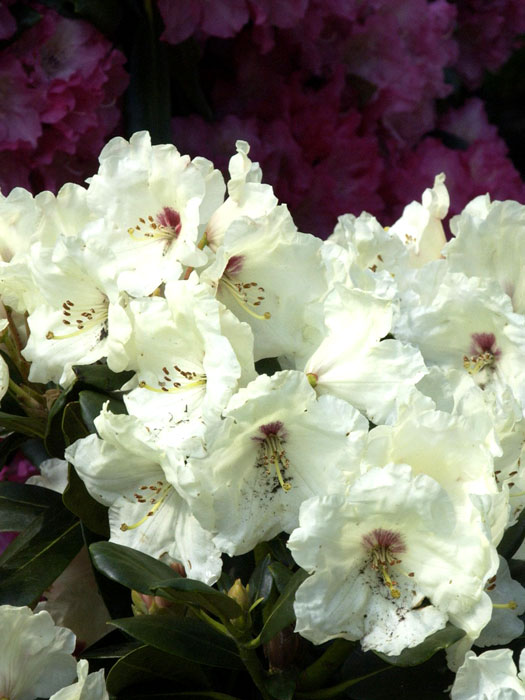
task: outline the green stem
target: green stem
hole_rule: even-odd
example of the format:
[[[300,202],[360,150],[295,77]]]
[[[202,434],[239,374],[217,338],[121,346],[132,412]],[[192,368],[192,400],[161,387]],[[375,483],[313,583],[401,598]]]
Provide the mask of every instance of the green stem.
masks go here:
[[[345,661],[353,647],[353,643],[344,639],[336,639],[315,662],[308,667],[300,674],[297,685],[299,689],[312,690],[322,687],[340,665]]]
[[[348,688],[366,679],[390,669],[394,668],[394,666],[386,666],[382,668],[360,677],[344,681],[334,686],[327,688],[305,692],[299,692],[296,694],[296,698],[302,700],[330,700],[337,697]]]
[[[238,645],[240,657],[249,673],[254,683],[259,690],[263,699],[264,700],[273,700],[266,689],[264,681],[265,681],[264,671],[258,657],[256,652],[240,645]]]
[[[20,404],[24,409],[28,415],[32,416],[36,415],[41,416],[46,415],[42,405],[34,396],[40,396],[33,391],[28,387],[23,387],[18,385],[11,379],[9,379],[9,392],[18,399]]]

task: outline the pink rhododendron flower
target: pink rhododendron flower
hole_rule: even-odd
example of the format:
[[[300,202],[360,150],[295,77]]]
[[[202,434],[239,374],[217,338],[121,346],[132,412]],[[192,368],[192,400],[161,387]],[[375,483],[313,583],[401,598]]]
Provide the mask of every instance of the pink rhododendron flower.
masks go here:
[[[222,37],[232,37],[246,24],[249,18],[249,10],[246,0],[216,0],[212,2],[205,0],[179,0],[175,3],[169,0],[158,0],[158,6],[166,27],[161,37],[165,41],[176,44],[186,39],[199,29],[208,35]]]
[[[393,221],[401,214],[404,202],[408,199],[416,199],[422,188],[431,186],[436,172],[444,171],[451,201],[450,215],[459,213],[472,198],[489,191],[494,199],[511,199],[525,201],[525,185],[508,157],[507,148],[494,126],[489,123],[481,101],[477,99],[470,99],[462,108],[451,110],[441,118],[437,125],[439,129],[457,140],[459,150],[450,149],[435,137],[423,139],[416,149],[402,155],[385,174],[385,197],[387,201],[387,214],[386,223]]]
[[[94,27],[84,21],[68,19],[44,8],[38,8],[43,17],[0,54],[0,91],[2,95],[0,139],[0,160],[6,151],[14,152],[14,169],[2,169],[0,185],[5,195],[14,185],[31,186],[33,190],[56,189],[66,181],[80,182],[95,170],[98,153],[119,122],[120,112],[117,101],[128,81],[123,66],[125,59]]]
[[[497,71],[509,57],[512,51],[521,44],[519,37],[525,30],[525,4],[520,0],[458,0],[457,4],[457,29],[455,34],[459,47],[459,59],[457,63],[457,70],[469,88],[474,89],[482,82],[484,70]]]

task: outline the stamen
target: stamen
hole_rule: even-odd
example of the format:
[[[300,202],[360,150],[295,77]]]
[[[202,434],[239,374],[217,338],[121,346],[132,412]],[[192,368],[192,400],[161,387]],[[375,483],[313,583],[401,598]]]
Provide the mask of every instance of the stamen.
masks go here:
[[[158,500],[154,497],[149,500],[152,506],[145,516],[135,523],[129,525],[123,522],[120,526],[120,530],[125,532],[126,531],[138,528],[142,524],[147,521],[148,518],[153,516],[165,500],[171,488],[172,488],[170,484],[162,485],[162,482],[156,482],[162,486],[154,487],[156,494],[162,494]],[[145,503],[148,501],[143,497],[141,497],[137,494],[134,495],[138,503]]]
[[[147,220],[142,217],[139,218],[139,223],[134,227],[127,228],[128,235],[135,240],[143,242],[147,240],[151,241],[162,240],[166,242],[168,247],[177,239],[181,231],[182,225],[179,213],[171,207],[166,206],[158,213],[154,216],[148,215]]]
[[[204,385],[208,382],[205,373],[198,374],[194,371],[181,369],[177,364],[172,367],[179,376],[179,380],[174,381],[167,367],[162,367],[162,380],[158,379],[158,387],[153,386],[144,381],[139,381],[139,388],[145,388],[156,393],[176,393],[181,391],[190,390]]]
[[[388,589],[392,598],[396,599],[400,597],[400,592],[396,581],[389,574],[388,567],[400,564],[402,560],[393,555],[405,551],[405,545],[400,535],[395,532],[378,528],[369,533],[362,538],[362,544],[370,553],[370,567],[380,573],[384,583]],[[409,572],[408,576],[414,575]]]
[[[249,314],[253,317],[260,320],[267,320],[271,318],[271,314],[267,312],[260,314],[250,308],[259,306],[264,299],[263,294],[258,295],[255,301],[250,301],[248,294],[251,289],[260,293],[264,292],[264,288],[257,286],[257,282],[244,283],[234,282],[225,274],[220,280],[220,283],[224,284],[231,293],[237,303]]]
[[[512,600],[507,603],[493,603],[493,608],[500,609],[509,609],[514,610],[518,607],[516,602]]]
[[[286,433],[280,420],[259,427],[259,431],[263,437],[257,435],[251,438],[254,441],[259,443],[260,447],[256,466],[264,468],[267,475],[271,475],[273,466],[279,485],[287,493],[291,488],[291,484],[284,480],[283,473],[289,466],[289,464],[283,444],[286,440]]]
[[[101,294],[102,301],[96,303],[89,307],[79,307],[75,308],[75,303],[69,300],[62,304],[63,324],[74,329],[70,333],[57,334],[50,330],[46,334],[46,338],[56,340],[72,338],[90,330],[93,328],[102,326],[106,323],[108,316],[109,300],[105,295]],[[107,336],[107,332],[101,335],[100,340]]]
[[[176,387],[171,388],[163,387],[157,388],[150,385],[143,381],[140,381],[138,386],[141,388],[145,388],[151,391],[159,393],[174,393],[195,388],[206,384],[207,379],[201,379],[194,382],[189,382]]]

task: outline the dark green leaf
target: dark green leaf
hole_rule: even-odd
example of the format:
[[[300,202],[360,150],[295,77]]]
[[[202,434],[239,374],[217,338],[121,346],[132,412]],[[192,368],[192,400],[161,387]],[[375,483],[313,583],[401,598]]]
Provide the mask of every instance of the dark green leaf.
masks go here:
[[[286,546],[287,536],[285,538],[282,534],[264,544],[266,544],[270,553],[274,559],[280,562],[291,569],[296,566],[290,551]]]
[[[99,571],[95,566],[92,559],[93,571],[98,589],[110,614],[110,618],[123,618],[132,615],[131,598],[131,594],[128,588],[109,578]],[[85,544],[89,550],[92,545],[101,541],[101,537],[82,524],[82,532]],[[119,635],[122,633],[113,630],[114,635]]]
[[[117,695],[131,685],[138,683],[156,682],[162,678],[171,681],[174,687],[190,684],[194,689],[210,687],[206,677],[200,665],[173,655],[150,646],[140,646],[124,655],[112,668],[107,677],[106,686],[109,693]]]
[[[34,466],[39,467],[41,463],[49,458],[48,454],[41,439],[32,438],[27,440],[22,444],[21,449],[24,455]]]
[[[282,593],[288,584],[293,574],[293,572],[287,567],[279,562],[273,562],[269,567],[270,572],[272,577],[279,592]]]
[[[95,567],[107,577],[129,588],[142,593],[151,594],[151,583],[170,578],[176,578],[176,573],[167,565],[137,550],[121,545],[108,542],[96,542],[90,546],[90,552]]]
[[[525,508],[520,514],[517,522],[511,527],[507,529],[500,543],[497,548],[499,554],[507,560],[511,558],[519,548],[525,539]]]
[[[3,428],[9,431],[21,433],[26,436],[33,437],[44,437],[45,431],[45,425],[43,420],[39,418],[25,416],[21,416],[0,412],[0,428]]]
[[[90,432],[95,433],[96,429],[93,421],[98,417],[105,403],[109,402],[109,410],[115,414],[123,414],[127,412],[123,402],[107,396],[107,395],[92,391],[84,390],[79,393],[79,397],[82,419]]]
[[[117,391],[135,374],[132,370],[116,373],[110,370],[106,365],[94,364],[92,365],[79,365],[72,368],[79,382],[91,386],[104,392]]]
[[[291,578],[284,590],[277,600],[270,613],[264,625],[259,637],[260,643],[266,643],[276,635],[281,630],[294,622],[295,618],[293,607],[296,591],[301,584],[309,576],[304,570],[299,569]]]
[[[0,441],[0,469],[8,462],[10,458],[21,446],[21,445],[27,441],[27,437],[19,433],[12,433]]]
[[[265,681],[265,688],[275,700],[293,700],[295,694],[296,684],[296,672],[292,671],[283,671],[268,676]]]
[[[525,561],[516,559],[512,559],[507,562],[509,567],[510,574],[512,578],[523,586],[525,586]]]
[[[45,447],[49,455],[62,459],[66,445],[62,429],[62,414],[68,402],[77,400],[78,389],[74,383],[67,391],[61,393],[54,402],[49,412],[44,441]]]
[[[42,593],[62,572],[79,551],[83,543],[79,522],[64,506],[48,509],[31,523],[27,531],[23,533],[8,547],[0,558],[0,604],[23,605],[32,605],[37,602]]]
[[[34,518],[44,513],[47,508],[60,505],[60,495],[49,489],[30,485],[11,482],[0,482],[0,531],[19,531],[26,528]]]
[[[89,432],[81,417],[80,404],[78,401],[74,401],[67,404],[63,412],[61,428],[64,437],[65,445],[69,446],[77,440],[86,437],[89,433]]]
[[[272,561],[270,554],[268,554],[260,560],[253,572],[248,585],[250,601],[252,603],[261,598],[265,601],[267,600],[271,592],[273,580],[269,567]]]
[[[105,537],[109,537],[110,533],[108,518],[108,509],[103,505],[91,497],[84,484],[78,475],[73,465],[68,464],[68,484],[63,494],[63,502],[69,510],[82,520],[89,529],[96,533]]]
[[[232,639],[223,635],[216,631],[205,622],[197,619],[176,617],[167,614],[161,615],[144,616],[115,620],[111,623],[132,636],[149,645],[171,654],[199,664],[234,669],[238,669],[243,667],[235,645]]]
[[[100,571],[110,578],[130,588],[146,594],[161,595],[174,602],[197,605],[213,612],[219,612],[231,618],[240,616],[242,611],[234,600],[201,582],[178,576],[170,567],[147,555],[122,545],[106,542],[101,542],[93,544],[90,549],[94,564]]]
[[[222,615],[230,619],[234,619],[242,614],[242,610],[234,600],[226,595],[199,581],[187,578],[171,579],[153,582],[151,588],[153,593],[163,596],[174,602],[196,605],[204,608],[220,616]]]
[[[439,630],[425,639],[422,643],[415,647],[404,649],[400,655],[394,656],[389,656],[379,652],[374,652],[383,660],[392,665],[406,667],[417,666],[423,663],[429,659],[438,651],[446,648],[460,639],[465,635],[464,630],[459,629],[449,624],[444,628]]]

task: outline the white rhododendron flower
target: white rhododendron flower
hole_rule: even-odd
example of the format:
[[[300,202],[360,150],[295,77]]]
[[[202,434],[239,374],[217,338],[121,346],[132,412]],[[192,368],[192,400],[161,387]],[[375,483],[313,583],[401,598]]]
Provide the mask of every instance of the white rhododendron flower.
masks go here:
[[[427,370],[417,348],[394,339],[381,340],[390,333],[392,321],[392,306],[390,302],[358,289],[351,289],[338,285],[327,296],[324,304],[325,318],[325,331],[323,340],[313,354],[300,366],[311,378],[312,384],[319,394],[332,394],[346,400],[363,412],[374,424],[391,421],[395,411],[395,402],[398,394],[418,382]]]
[[[408,249],[411,267],[421,267],[431,260],[439,259],[446,242],[446,238],[442,223],[448,212],[450,201],[447,189],[445,185],[445,175],[441,173],[435,177],[434,185],[423,192],[421,204],[417,202],[413,202],[406,206],[400,219],[395,222],[389,230],[389,234],[398,236]]]
[[[224,233],[233,220],[243,217],[248,217],[253,220],[266,215],[279,204],[271,186],[262,182],[262,172],[258,164],[252,162],[248,156],[250,147],[247,142],[240,140],[235,143],[237,152],[229,161],[229,167],[230,179],[227,184],[228,197],[216,210],[211,216],[206,227],[207,242],[215,252],[224,241]]]
[[[525,317],[514,313],[510,300],[494,281],[448,272],[445,261],[427,265],[419,271],[411,290],[404,293],[400,314],[395,320],[393,331],[396,337],[415,344],[420,350],[427,364],[462,369],[470,375],[475,383],[483,389],[488,387],[500,394],[509,386],[522,407],[525,408],[525,376],[522,369],[525,358]]]
[[[493,611],[491,620],[475,641],[476,646],[483,647],[497,645],[504,645],[521,636],[524,630],[524,622],[518,617],[525,612],[525,588],[511,577],[508,564],[504,558],[499,556],[500,565],[497,572],[488,582],[486,589],[493,603]]]
[[[89,674],[88,661],[82,658],[77,664],[77,681],[71,685],[63,688],[51,696],[50,700],[109,700],[109,696],[106,689],[103,669],[93,673]]]
[[[270,539],[283,530],[289,532],[297,525],[300,504],[316,493],[334,493],[343,490],[348,480],[359,474],[360,457],[367,428],[366,420],[350,405],[334,397],[325,396],[318,399],[303,373],[283,370],[270,377],[262,375],[232,397],[223,414],[225,419],[205,431],[206,453],[196,458],[190,454],[178,471],[179,483],[195,516],[203,526],[214,534],[214,541],[220,549],[230,555],[248,552],[259,542]]]
[[[131,327],[125,309],[128,299],[116,288],[113,276],[114,257],[109,250],[102,249],[91,241],[89,245],[78,238],[61,238],[53,249],[34,246],[32,266],[34,278],[38,283],[45,303],[37,306],[28,319],[30,334],[28,342],[23,352],[25,358],[31,362],[30,380],[44,383],[51,381],[66,387],[74,380],[73,364],[90,364],[106,356],[110,368],[117,372],[126,369],[128,362],[125,346],[130,337]]]
[[[153,416],[172,416],[182,420],[201,415],[218,417],[239,384],[246,384],[255,377],[253,362],[253,337],[249,326],[241,322],[214,297],[209,287],[198,283],[195,275],[188,280],[174,282],[166,285],[164,298],[157,297],[132,300],[129,307],[129,314],[133,328],[132,337],[133,348],[130,352],[130,367],[137,371],[136,379],[127,384],[126,388],[136,387],[125,399],[128,412],[150,423]]]
[[[471,494],[497,494],[498,490],[493,469],[493,457],[483,444],[485,434],[473,435],[471,423],[462,417],[431,409],[425,409],[412,403],[401,408],[395,424],[378,426],[369,432],[365,460],[370,467],[382,466],[388,463],[409,464],[414,472],[426,474],[436,480],[446,491],[459,508],[471,511],[473,507],[471,500]]]
[[[339,637],[360,641],[364,649],[373,649],[396,656],[405,648],[418,645],[429,635],[445,626],[447,619],[463,629],[490,614],[490,600],[484,590],[485,583],[495,570],[491,548],[487,539],[456,519],[453,503],[436,481],[422,473],[414,477],[409,465],[397,464],[372,469],[357,480],[344,495],[316,497],[305,502],[301,507],[299,527],[292,532],[288,544],[294,558],[300,566],[313,575],[299,587],[295,598],[296,631],[317,644]]]
[[[33,700],[49,696],[74,681],[76,664],[72,653],[75,647],[75,635],[68,629],[55,626],[49,613],[44,611],[34,614],[29,607],[15,607],[3,604],[0,609],[0,697],[9,700]]]
[[[75,467],[91,495],[100,502],[109,507],[110,541],[136,549],[157,558],[167,555],[183,564],[189,577],[213,584],[219,577],[222,565],[219,552],[211,541],[211,534],[203,529],[166,475],[161,465],[162,454],[157,444],[157,431],[145,426],[132,416],[111,414],[106,408],[95,421],[99,437],[93,434],[76,442],[66,450],[66,457]]]
[[[525,651],[520,654],[520,674],[518,675],[510,649],[499,649],[485,652],[478,656],[473,652],[468,652],[464,663],[458,671],[450,693],[451,700],[518,700],[525,697],[525,684],[522,678],[525,664]]]
[[[306,329],[310,324],[308,318],[310,305],[317,303],[327,289],[320,263],[320,249],[323,243],[313,236],[298,231],[286,206],[280,205],[271,210],[267,215],[254,219],[243,217],[234,220],[225,231],[222,243],[217,249],[215,260],[200,275],[201,280],[216,289],[218,299],[223,303],[241,320],[250,324],[255,338],[255,359],[285,355],[292,357],[301,351]]]
[[[452,271],[461,272],[468,276],[495,280],[506,294],[511,298],[514,311],[525,314],[525,206],[515,201],[491,202],[488,194],[473,199],[459,215],[452,218],[450,224],[451,230],[455,236],[447,245],[443,252]]]
[[[150,295],[161,283],[180,278],[184,265],[199,266],[206,262],[206,256],[198,246],[206,224],[213,211],[223,202],[225,186],[222,176],[209,160],[181,155],[173,145],[152,145],[148,132],[137,132],[128,142],[119,137],[112,139],[101,152],[99,172],[90,181],[87,197],[90,210],[101,219],[99,225],[90,232],[92,236],[107,243],[117,258],[115,273],[120,288],[135,296]]]

